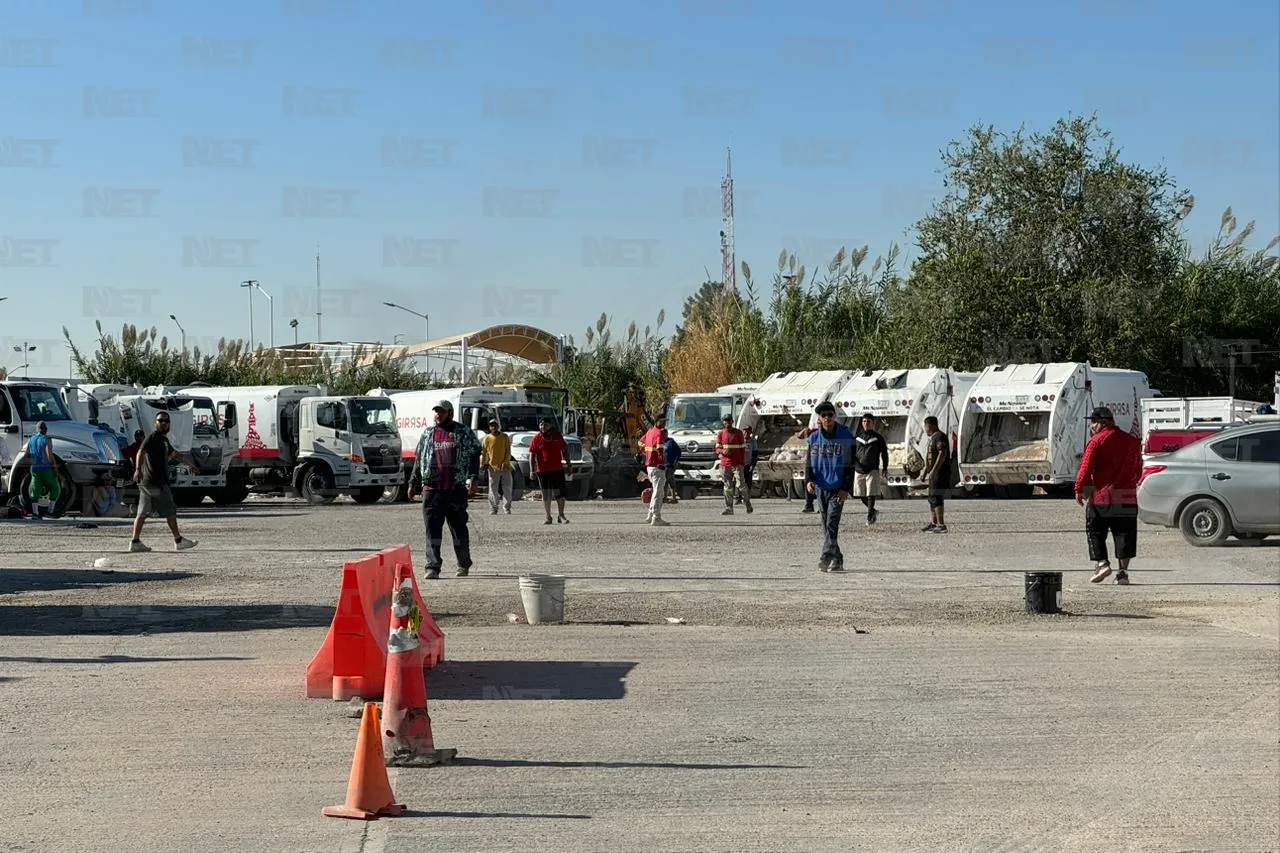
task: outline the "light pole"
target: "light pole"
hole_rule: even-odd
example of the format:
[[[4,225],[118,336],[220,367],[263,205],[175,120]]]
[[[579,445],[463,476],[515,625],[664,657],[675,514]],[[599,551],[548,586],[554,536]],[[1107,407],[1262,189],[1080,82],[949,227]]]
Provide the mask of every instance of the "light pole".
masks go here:
[[[35,351],[38,348],[34,345],[29,345],[25,340],[23,346],[14,346],[13,349],[16,352],[21,354],[24,362],[21,366],[24,370],[24,379],[29,377],[29,363],[28,354]]]
[[[268,299],[269,303],[269,334],[270,348],[274,349],[274,305],[272,296],[264,290],[257,281],[254,281],[254,287]]]
[[[295,347],[298,343],[298,330],[299,322],[296,318],[292,318],[289,324],[294,331],[295,339]]]
[[[429,316],[392,302],[383,302],[385,306],[405,311],[424,320],[424,343],[430,340],[429,333]],[[423,372],[425,376],[428,372],[428,353],[425,349],[423,352]]]
[[[241,287],[248,287],[248,351],[253,352],[253,287],[257,284],[256,280],[250,279],[241,281]]]
[[[181,336],[181,343],[183,359],[185,360],[186,356],[185,330],[174,314],[171,313],[169,316],[171,320],[173,320],[180,330]]]

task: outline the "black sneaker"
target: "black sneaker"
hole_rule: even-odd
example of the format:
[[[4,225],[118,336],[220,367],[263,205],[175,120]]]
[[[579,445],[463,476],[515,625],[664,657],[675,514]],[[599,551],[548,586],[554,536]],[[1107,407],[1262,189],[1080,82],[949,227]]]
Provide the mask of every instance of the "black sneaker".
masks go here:
[[[878,518],[878,511],[873,509],[874,510],[869,510],[867,517],[867,527],[875,524]]]
[[[814,513],[815,509],[811,506],[807,506],[801,510],[802,513]]]
[[[469,574],[469,567],[467,568],[459,568],[456,573],[456,577],[467,577]]]
[[[440,571],[437,567],[436,569],[428,569],[424,577],[428,580],[432,580],[439,579],[440,575]]]
[[[825,573],[830,571],[830,564],[828,560],[824,559],[820,559],[818,564],[820,571]]]
[[[921,528],[921,532],[928,533],[932,532],[937,527],[937,523],[931,523]]]
[[[837,573],[844,572],[845,570],[842,562],[831,562],[828,572]]]
[[[1118,585],[1129,585],[1130,583],[1127,571],[1123,570],[1116,571],[1114,583]]]
[[[933,534],[944,534],[948,532],[946,525],[935,525],[929,532]]]

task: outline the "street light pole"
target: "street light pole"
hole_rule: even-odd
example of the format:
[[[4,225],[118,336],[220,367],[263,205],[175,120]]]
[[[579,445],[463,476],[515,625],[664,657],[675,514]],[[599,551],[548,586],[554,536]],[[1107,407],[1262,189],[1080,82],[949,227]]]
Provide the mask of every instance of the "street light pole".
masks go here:
[[[405,311],[424,320],[424,343],[430,340],[429,329],[429,315],[422,313],[413,310],[395,303],[383,301],[385,306]],[[429,372],[428,351],[424,349],[423,354],[423,372],[425,376]]]
[[[173,320],[180,330],[181,334],[181,343],[183,360],[185,361],[186,355],[185,330],[174,314],[171,313],[169,316],[171,320]]]
[[[267,298],[269,302],[269,335],[270,347],[274,350],[274,305],[273,298],[261,287],[259,283],[255,281],[254,284],[255,288]]]
[[[248,349],[251,354],[253,351],[253,293],[254,289],[257,284],[257,280],[246,280],[241,282],[240,287],[248,289],[249,305],[249,332]]]
[[[14,351],[22,354],[24,364],[20,365],[24,368],[24,379],[29,378],[29,361],[28,354],[35,351],[38,348],[34,345],[30,345],[25,341],[21,347],[15,345],[13,348]]]
[[[295,318],[289,322],[290,327],[294,330],[295,340],[295,347],[298,343],[298,331],[299,321]]]

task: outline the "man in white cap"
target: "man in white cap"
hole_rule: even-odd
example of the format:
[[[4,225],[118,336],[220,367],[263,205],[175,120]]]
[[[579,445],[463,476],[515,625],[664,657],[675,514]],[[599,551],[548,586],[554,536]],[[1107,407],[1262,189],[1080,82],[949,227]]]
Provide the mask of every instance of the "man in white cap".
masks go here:
[[[426,579],[438,579],[442,564],[441,547],[444,525],[448,524],[458,565],[457,577],[466,577],[472,564],[469,543],[467,500],[476,494],[481,450],[479,442],[470,428],[453,420],[453,406],[448,400],[442,400],[433,407],[435,425],[423,432],[416,449],[416,459],[410,481],[411,494],[421,490],[427,543]]]

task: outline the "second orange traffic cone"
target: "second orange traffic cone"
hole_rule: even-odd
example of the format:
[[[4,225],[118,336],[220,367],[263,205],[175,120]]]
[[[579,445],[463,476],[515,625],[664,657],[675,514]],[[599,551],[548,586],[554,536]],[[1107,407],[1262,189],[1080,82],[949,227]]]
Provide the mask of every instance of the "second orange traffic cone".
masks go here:
[[[407,808],[402,804],[396,803],[384,763],[376,703],[365,703],[348,786],[345,804],[322,808],[322,815],[326,816],[366,820],[372,820],[382,816],[397,816],[403,814]]]
[[[411,566],[397,563],[393,592],[383,706],[382,744],[386,766],[430,766],[448,763],[457,755],[457,749],[437,749],[434,743],[428,711],[422,649],[419,631],[423,620],[414,595],[415,585]]]

